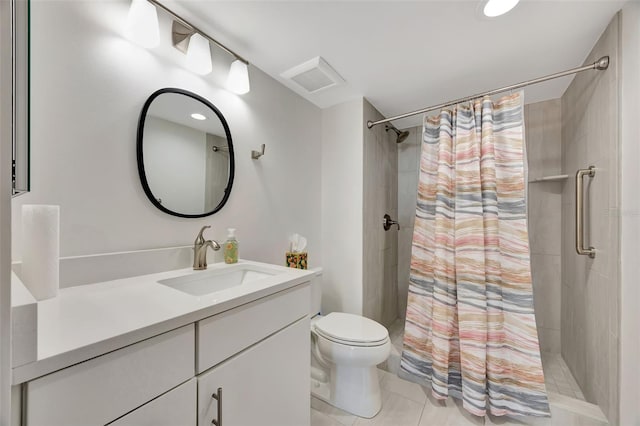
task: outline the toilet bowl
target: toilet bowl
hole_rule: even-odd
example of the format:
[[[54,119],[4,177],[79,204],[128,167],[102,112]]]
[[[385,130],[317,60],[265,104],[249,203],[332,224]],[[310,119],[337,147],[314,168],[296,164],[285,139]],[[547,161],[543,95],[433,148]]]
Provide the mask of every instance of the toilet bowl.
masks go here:
[[[357,315],[338,312],[332,312],[325,316],[315,315],[311,321],[311,350],[312,354],[311,383],[311,391],[312,395],[336,407],[360,417],[371,418],[381,410],[382,402],[377,366],[388,359],[391,347],[387,329],[373,320]],[[315,292],[313,287],[319,287],[319,275],[312,282],[312,296],[320,292]],[[312,303],[312,312],[319,305]]]

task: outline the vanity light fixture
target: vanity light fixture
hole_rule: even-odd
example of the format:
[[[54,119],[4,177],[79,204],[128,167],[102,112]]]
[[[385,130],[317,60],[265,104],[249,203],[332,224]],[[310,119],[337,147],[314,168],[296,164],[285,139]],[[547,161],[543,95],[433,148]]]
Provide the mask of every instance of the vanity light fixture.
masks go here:
[[[508,12],[514,8],[518,4],[519,0],[488,0],[485,5],[483,11],[484,15],[488,17],[496,17],[504,14]]]
[[[194,33],[190,38],[186,54],[187,66],[190,69],[194,72],[201,75],[207,75],[212,71],[211,50],[209,43],[203,36],[198,33]]]
[[[244,94],[250,91],[250,84],[249,80],[247,64],[240,60],[236,60],[231,64],[226,84],[227,88],[233,92],[237,94]]]
[[[172,26],[172,42],[174,47],[187,55],[187,62],[190,69],[200,74],[208,74],[212,70],[210,42],[234,58],[230,68],[227,80],[227,88],[232,91],[238,94],[244,94],[250,91],[250,87],[248,69],[249,62],[239,55],[202,31],[162,4],[157,0],[149,0],[147,1],[163,10],[174,18]],[[147,0],[131,0],[134,2]]]
[[[151,48],[156,47],[159,43],[159,27],[156,7],[146,0],[132,0],[128,14],[125,29],[125,36],[141,46],[147,48]]]
[[[203,115],[199,113],[193,113],[192,115],[191,113],[191,118],[201,121],[206,120],[206,117]]]

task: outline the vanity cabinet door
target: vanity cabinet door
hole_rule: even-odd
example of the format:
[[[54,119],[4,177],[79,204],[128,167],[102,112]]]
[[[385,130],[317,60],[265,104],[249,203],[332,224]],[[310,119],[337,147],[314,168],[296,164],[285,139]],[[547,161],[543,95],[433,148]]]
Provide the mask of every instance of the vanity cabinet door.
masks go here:
[[[309,318],[305,317],[204,373],[198,376],[198,426],[211,426],[213,419],[220,426],[301,426],[310,424],[310,343]],[[218,389],[223,389],[218,401],[211,396],[219,394]]]
[[[109,426],[196,426],[196,411],[197,383],[195,377],[187,382],[164,394],[114,422],[109,424]]]
[[[194,326],[191,324],[112,352],[34,380],[26,384],[24,400],[24,426],[99,426],[113,421],[192,378],[194,374],[195,340]]]

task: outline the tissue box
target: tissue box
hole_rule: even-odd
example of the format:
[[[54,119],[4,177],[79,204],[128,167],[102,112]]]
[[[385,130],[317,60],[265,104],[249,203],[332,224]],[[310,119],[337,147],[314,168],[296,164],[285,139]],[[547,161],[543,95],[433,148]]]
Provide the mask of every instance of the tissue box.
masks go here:
[[[300,269],[307,269],[308,264],[307,261],[307,252],[286,252],[286,266],[293,268]]]

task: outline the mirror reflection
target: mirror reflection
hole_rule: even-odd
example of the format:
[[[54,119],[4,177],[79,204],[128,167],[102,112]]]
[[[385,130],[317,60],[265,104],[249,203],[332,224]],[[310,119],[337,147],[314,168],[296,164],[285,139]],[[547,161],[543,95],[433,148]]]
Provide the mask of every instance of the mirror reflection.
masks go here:
[[[161,89],[150,97],[143,109],[138,131],[138,154],[139,170],[143,186],[148,197],[156,207],[170,214],[183,217],[200,217],[212,214],[221,209],[228,197],[232,186],[234,165],[233,147],[228,126],[220,111],[208,101],[193,93],[177,89]]]

